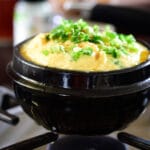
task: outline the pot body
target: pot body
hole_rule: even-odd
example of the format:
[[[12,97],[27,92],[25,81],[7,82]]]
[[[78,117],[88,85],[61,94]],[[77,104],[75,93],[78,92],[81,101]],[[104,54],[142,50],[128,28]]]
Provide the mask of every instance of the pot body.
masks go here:
[[[73,134],[94,135],[107,134],[120,129],[124,128],[131,122],[137,118],[147,105],[150,98],[150,93],[149,89],[138,92],[130,94],[111,97],[96,97],[98,98],[83,97],[81,92],[80,96],[64,95],[55,94],[51,93],[46,93],[17,84],[19,83],[14,83],[14,87],[17,98],[22,106],[25,112],[35,120],[39,124],[40,124],[46,128],[55,132],[67,134]]]
[[[18,100],[26,113],[30,116],[38,123],[46,128],[55,132],[67,134],[72,134],[95,135],[106,134],[124,128],[131,122],[137,118],[147,105],[150,99],[150,60],[149,60],[134,67],[115,71],[103,72],[87,72],[64,70],[53,68],[42,67],[27,61],[20,54],[21,45],[31,39],[28,39],[15,47],[12,62],[8,66],[7,70],[9,75],[13,80],[15,93]]]

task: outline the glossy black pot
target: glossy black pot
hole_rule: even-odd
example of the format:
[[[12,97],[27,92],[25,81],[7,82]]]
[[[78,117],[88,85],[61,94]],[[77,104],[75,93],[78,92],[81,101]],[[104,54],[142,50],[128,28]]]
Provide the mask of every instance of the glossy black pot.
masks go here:
[[[27,61],[20,55],[19,50],[22,44],[26,42],[26,41],[18,45],[14,49],[13,60],[8,66],[8,73],[13,80],[15,93],[18,100],[22,106],[25,112],[40,124],[46,128],[59,133],[70,134],[97,135],[95,134],[107,134],[113,131],[121,129],[125,127],[139,116],[149,102],[150,96],[150,60],[132,68],[115,71],[103,72],[84,72],[64,70],[39,66]]]

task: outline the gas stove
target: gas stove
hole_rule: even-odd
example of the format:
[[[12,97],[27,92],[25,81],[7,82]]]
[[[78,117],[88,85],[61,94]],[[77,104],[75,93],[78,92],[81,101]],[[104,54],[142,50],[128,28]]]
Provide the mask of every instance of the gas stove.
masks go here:
[[[41,126],[35,123],[22,109],[19,105],[17,105],[7,109],[7,112],[16,116],[19,117],[19,122],[15,125],[11,125],[0,121],[0,149],[8,149],[8,150],[12,149],[16,150],[18,148],[14,148],[14,144],[22,142],[22,146],[20,146],[25,148],[19,148],[22,149],[34,149],[31,147],[33,146],[37,147],[36,150],[68,150],[66,149],[73,150],[77,150],[75,149],[82,150],[106,150],[104,149],[111,150],[137,150],[137,148],[128,145],[120,142],[117,137],[118,133],[119,132],[127,132],[142,138],[149,140],[150,138],[150,105],[137,120],[131,123],[128,127],[121,131],[117,131],[105,136],[92,136],[70,135],[58,135],[49,131],[45,129]],[[25,147],[26,143],[30,143],[32,144],[27,144],[29,146]],[[13,145],[13,147],[5,148],[11,145]],[[48,144],[46,143],[51,143],[52,144]],[[36,142],[36,146],[34,145]]]

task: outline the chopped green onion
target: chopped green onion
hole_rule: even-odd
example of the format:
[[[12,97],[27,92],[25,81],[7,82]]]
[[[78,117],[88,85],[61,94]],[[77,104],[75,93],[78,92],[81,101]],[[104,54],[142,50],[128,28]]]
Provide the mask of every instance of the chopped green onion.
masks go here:
[[[126,38],[127,43],[132,43],[136,41],[134,37],[132,36],[134,35],[127,35]]]
[[[111,39],[113,39],[117,37],[117,34],[114,32],[106,32],[106,36],[110,38]]]
[[[129,34],[129,35],[117,33],[113,31],[111,31],[110,26],[106,26],[105,30],[100,32],[99,28],[100,27],[96,25],[92,26],[88,25],[88,23],[81,19],[75,22],[71,20],[63,20],[62,23],[45,36],[46,40],[53,40],[59,43],[60,42],[64,42],[68,40],[70,40],[72,43],[77,44],[81,42],[89,42],[97,44],[100,50],[102,50],[106,52],[106,54],[112,55],[112,57],[117,58],[121,55],[123,54],[128,55],[130,51],[131,52],[136,52],[139,50],[136,46],[136,40],[133,35]],[[69,50],[69,54],[70,52],[73,59],[74,60],[75,60],[79,59],[81,55],[91,55],[92,52],[87,47],[82,49],[78,51],[74,51],[74,47]],[[65,47],[52,46],[49,51],[52,52],[58,52],[62,51],[63,52],[65,51]],[[44,52],[46,56],[48,52]]]
[[[49,53],[54,53],[65,52],[64,47],[61,45],[55,44],[53,45],[52,45],[47,49],[42,50],[42,52],[46,57],[47,55],[48,57]]]
[[[120,55],[120,51],[117,49],[113,47],[108,47],[103,50],[107,53],[105,54],[110,54],[111,55],[115,58],[118,58]]]
[[[91,47],[87,47],[85,48],[81,49],[83,48],[74,48],[71,54],[73,60],[75,60],[75,61],[79,59],[82,55],[86,55],[91,56],[93,52],[93,49]]]
[[[42,51],[43,55],[48,56],[50,52],[48,51],[50,50],[45,49],[43,50]]]

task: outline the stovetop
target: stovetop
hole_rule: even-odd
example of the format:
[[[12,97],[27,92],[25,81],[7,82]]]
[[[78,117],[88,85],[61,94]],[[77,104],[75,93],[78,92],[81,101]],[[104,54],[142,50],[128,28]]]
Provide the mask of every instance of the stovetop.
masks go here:
[[[13,114],[17,115],[20,119],[19,123],[16,125],[15,126],[9,125],[3,122],[0,122],[0,148],[5,147],[12,144],[28,139],[45,133],[48,132],[47,130],[42,127],[38,125],[28,116],[24,113],[20,106],[17,106],[8,110],[11,114]],[[148,107],[138,119],[129,125],[126,129],[122,130],[135,135],[149,140],[150,138],[150,104]],[[47,150],[49,146],[50,145],[45,145],[38,148],[35,149],[37,150]],[[115,139],[117,139],[117,135],[118,131],[116,132],[111,133],[113,134],[108,135],[108,137],[112,137]],[[137,149],[131,146],[127,145],[125,145],[126,149],[129,150],[137,150]],[[65,136],[63,135],[59,136],[61,137]]]

